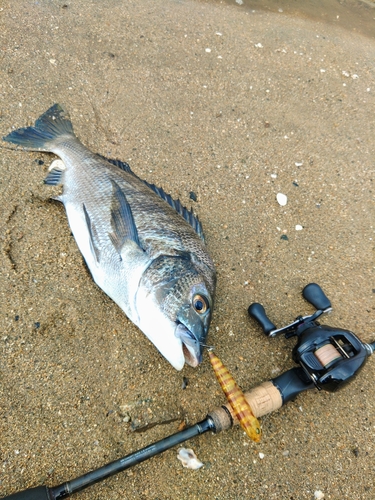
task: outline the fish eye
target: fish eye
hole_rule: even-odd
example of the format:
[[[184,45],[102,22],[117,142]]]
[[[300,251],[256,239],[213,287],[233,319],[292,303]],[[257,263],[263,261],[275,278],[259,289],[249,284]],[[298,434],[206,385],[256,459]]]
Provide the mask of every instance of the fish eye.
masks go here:
[[[192,304],[196,312],[200,313],[198,314],[202,314],[204,313],[208,310],[209,306],[207,298],[199,294],[196,294],[193,298]]]

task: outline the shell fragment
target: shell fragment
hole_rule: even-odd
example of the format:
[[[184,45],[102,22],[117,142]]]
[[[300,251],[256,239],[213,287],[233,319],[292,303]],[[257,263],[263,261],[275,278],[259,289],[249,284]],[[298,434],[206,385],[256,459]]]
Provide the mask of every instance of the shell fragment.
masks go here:
[[[182,448],[180,449],[179,449],[177,457],[181,462],[183,466],[184,467],[189,469],[196,470],[200,468],[204,465],[196,456],[193,450],[191,449]]]

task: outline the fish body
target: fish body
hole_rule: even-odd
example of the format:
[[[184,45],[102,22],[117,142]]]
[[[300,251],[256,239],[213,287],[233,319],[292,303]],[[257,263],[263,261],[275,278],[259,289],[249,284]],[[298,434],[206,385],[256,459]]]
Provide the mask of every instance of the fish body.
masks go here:
[[[234,414],[238,420],[241,426],[248,436],[255,442],[259,442],[261,438],[261,427],[259,421],[254,415],[252,410],[243,393],[226,367],[216,355],[210,350],[209,355],[211,364],[222,389],[225,394]]]
[[[26,149],[53,152],[63,161],[53,165],[45,180],[46,184],[63,186],[63,192],[57,199],[64,204],[69,224],[78,246],[97,285],[117,303],[131,321],[139,327],[169,362],[179,371],[183,368],[185,361],[192,366],[196,366],[202,361],[202,352],[211,319],[216,280],[214,265],[205,247],[201,224],[193,214],[159,188],[142,180],[134,174],[128,165],[117,160],[108,160],[90,151],[76,137],[68,114],[56,103],[35,122],[35,126],[13,131],[3,140],[22,146]]]

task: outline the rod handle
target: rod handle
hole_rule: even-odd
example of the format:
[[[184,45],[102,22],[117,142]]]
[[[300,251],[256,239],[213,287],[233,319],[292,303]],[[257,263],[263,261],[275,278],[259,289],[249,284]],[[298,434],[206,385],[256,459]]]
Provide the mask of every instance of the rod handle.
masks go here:
[[[2,498],[0,500],[54,500],[50,495],[50,489],[45,486],[40,486],[38,487],[32,488],[18,492]]]
[[[276,330],[276,326],[270,321],[266,314],[264,307],[259,303],[253,303],[249,306],[248,311],[249,315],[255,319],[259,323],[262,328],[264,333],[268,336],[272,330]]]
[[[259,417],[277,410],[282,406],[283,402],[282,395],[276,386],[271,381],[267,381],[243,394],[250,406],[255,417]],[[233,424],[237,424],[239,423],[233,412],[229,403],[212,411],[212,412],[207,415],[213,420],[215,427],[217,433],[231,428]]]
[[[314,283],[310,283],[303,289],[302,293],[304,298],[313,305],[316,309],[325,311],[324,310],[332,308],[330,301],[325,294],[322,289],[318,284]]]

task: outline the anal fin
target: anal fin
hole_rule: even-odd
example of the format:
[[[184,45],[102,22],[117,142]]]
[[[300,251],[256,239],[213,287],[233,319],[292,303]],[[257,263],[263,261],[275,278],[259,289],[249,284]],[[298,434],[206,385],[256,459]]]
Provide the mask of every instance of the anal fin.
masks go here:
[[[50,171],[44,180],[44,184],[51,185],[55,186],[63,183],[62,181],[63,173],[65,173],[57,168]]]
[[[52,185],[54,186],[58,185],[63,184],[63,182],[64,172],[66,168],[62,160],[54,160],[51,164],[49,170],[49,172],[44,180],[44,183],[48,185]]]

